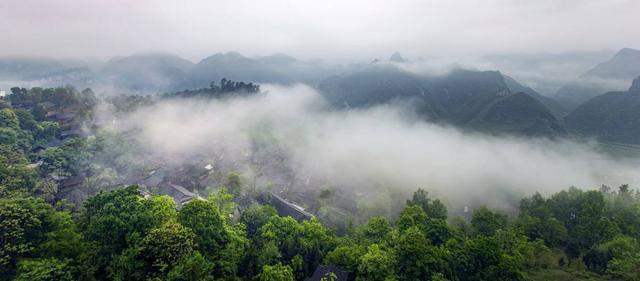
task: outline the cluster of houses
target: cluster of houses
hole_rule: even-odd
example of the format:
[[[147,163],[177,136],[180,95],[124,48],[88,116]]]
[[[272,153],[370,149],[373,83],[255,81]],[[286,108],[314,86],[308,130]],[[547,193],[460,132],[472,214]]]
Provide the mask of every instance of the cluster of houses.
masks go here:
[[[45,116],[47,120],[57,122],[61,130],[59,136],[52,139],[45,143],[38,144],[33,147],[31,152],[39,155],[49,148],[60,146],[72,139],[76,137],[87,136],[82,130],[82,120],[79,116],[83,109],[78,106],[68,106],[60,108],[55,106],[55,104],[47,101],[36,104],[32,104],[15,102],[9,102],[6,91],[0,89],[0,101],[14,109],[30,109],[36,106],[42,107],[46,112]],[[71,203],[78,205],[89,196],[79,188],[84,182],[84,176],[79,175],[75,176],[63,176],[54,174],[46,175],[46,180],[56,183],[57,188],[56,197],[67,198],[72,198]],[[30,167],[35,168],[42,164],[42,160],[31,164]]]
[[[217,186],[221,184],[214,174],[218,167],[212,164],[225,160],[221,155],[217,161],[202,161],[196,164],[169,168],[162,160],[156,161],[156,167],[114,183],[113,188],[126,185],[139,185],[147,188],[141,189],[141,194],[146,197],[152,196],[150,189],[155,193],[170,196],[179,207],[193,200],[205,200],[193,191],[204,186]],[[254,164],[262,164],[263,170],[260,174],[272,181],[275,178],[278,191],[264,192],[254,198],[243,198],[247,202],[242,202],[232,215],[238,217],[243,209],[254,203],[270,204],[275,208],[280,216],[289,216],[299,221],[310,219],[314,216],[292,200],[286,199],[291,183],[291,173],[286,173],[282,177],[282,171],[286,166],[282,159],[271,157],[273,155],[264,155],[258,159],[251,159]],[[87,135],[83,129],[83,108],[75,106],[56,107],[52,102],[42,102],[37,104],[46,110],[46,119],[59,123],[61,131],[59,137],[33,147],[32,152],[39,155],[49,148],[60,146],[76,137],[83,137]],[[64,176],[53,174],[48,174],[46,180],[56,183],[57,189],[55,197],[59,199],[65,199],[69,203],[79,207],[88,198],[87,179],[85,175]],[[349,274],[337,267],[330,265],[319,265],[308,281],[335,280],[347,280]],[[27,109],[36,106],[31,104],[11,104],[7,101],[6,92],[0,89],[0,102],[7,104],[14,108],[23,108]],[[43,163],[40,161],[31,165],[35,168]],[[91,128],[100,127],[96,122]],[[304,196],[297,199],[304,200]],[[232,166],[238,169],[237,164]],[[280,177],[271,177],[279,174]]]

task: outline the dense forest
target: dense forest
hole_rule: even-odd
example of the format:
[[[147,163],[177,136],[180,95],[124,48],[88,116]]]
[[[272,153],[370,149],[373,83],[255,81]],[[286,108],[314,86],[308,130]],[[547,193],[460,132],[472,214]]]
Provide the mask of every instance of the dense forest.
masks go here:
[[[179,202],[151,187],[125,184],[113,180],[136,163],[123,160],[124,149],[132,149],[121,136],[98,130],[91,130],[87,133],[68,133],[91,118],[93,108],[99,101],[90,90],[79,91],[69,87],[46,89],[14,89],[0,111],[0,270],[0,280],[346,280],[595,280],[640,280],[640,194],[624,184],[616,189],[604,186],[597,190],[583,190],[573,187],[546,197],[537,193],[520,201],[518,211],[507,213],[484,206],[469,211],[466,217],[449,217],[446,205],[419,188],[395,216],[368,216],[337,230],[315,217],[294,218],[283,213],[265,200],[258,202],[250,198],[271,196],[234,173],[226,174],[222,186],[210,188],[207,196]],[[66,188],[58,178],[73,178],[83,174],[84,188],[91,189],[90,196],[79,202],[71,202],[56,196]],[[210,90],[196,91],[202,93],[223,93],[231,87],[249,92],[260,91],[257,85],[225,81],[219,87],[212,83]],[[153,102],[151,98],[111,98],[123,110]]]

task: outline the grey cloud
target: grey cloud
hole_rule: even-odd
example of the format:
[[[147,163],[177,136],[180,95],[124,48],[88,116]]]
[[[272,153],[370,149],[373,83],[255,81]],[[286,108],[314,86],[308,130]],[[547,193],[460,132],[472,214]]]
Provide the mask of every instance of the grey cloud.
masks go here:
[[[48,1],[24,0],[20,1],[1,1],[0,6],[0,31],[5,35],[0,46],[0,55],[14,55],[105,58],[139,52],[158,51],[172,52],[196,60],[219,51],[236,50],[249,55],[262,55],[281,52],[304,58],[335,58],[368,59],[387,55],[397,50],[413,57],[436,55],[463,55],[515,51],[531,52],[636,47],[640,46],[640,40],[633,27],[640,23],[636,13],[640,8],[640,2],[631,0],[595,1],[522,1],[493,0],[485,1],[465,0],[447,1],[425,0],[375,1],[365,0],[343,1],[302,1],[284,0],[262,1],[237,0],[205,1],[112,1],[98,0],[88,1],[70,0]]]

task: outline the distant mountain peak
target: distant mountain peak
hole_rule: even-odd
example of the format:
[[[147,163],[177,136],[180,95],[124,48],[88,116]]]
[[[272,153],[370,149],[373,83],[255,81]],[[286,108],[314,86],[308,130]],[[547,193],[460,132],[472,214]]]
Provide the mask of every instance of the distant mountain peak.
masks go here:
[[[234,51],[230,51],[225,53],[219,52],[207,57],[200,62],[210,63],[217,62],[219,63],[224,62],[228,63],[233,61],[246,60],[248,59],[238,52]]]
[[[636,56],[640,55],[640,50],[629,48],[624,48],[619,51],[618,52],[614,57],[623,58],[629,56]]]
[[[640,77],[637,78],[632,81],[632,85],[629,90],[629,93],[640,94]]]
[[[609,79],[632,79],[640,75],[640,50],[625,48],[617,52],[612,58],[605,62],[599,64],[581,75],[582,78],[587,77],[595,77]]]
[[[402,57],[399,52],[395,52],[389,59],[390,61],[397,62],[406,62],[407,60]]]
[[[271,55],[260,58],[263,61],[265,61],[277,63],[294,63],[299,61],[295,58],[291,56],[281,53],[277,53]]]
[[[224,54],[224,55],[230,57],[245,57],[242,54],[236,51],[229,51]]]

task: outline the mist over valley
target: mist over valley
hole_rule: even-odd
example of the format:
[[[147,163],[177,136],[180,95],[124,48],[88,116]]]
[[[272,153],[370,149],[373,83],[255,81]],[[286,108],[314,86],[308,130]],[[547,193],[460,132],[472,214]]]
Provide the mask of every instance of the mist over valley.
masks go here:
[[[639,26],[640,2],[628,0],[506,1],[499,0],[411,1],[226,1],[0,1],[0,69],[0,280],[267,281],[456,281],[513,280],[640,281],[640,40],[633,27]]]

